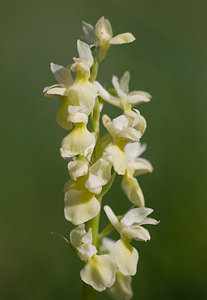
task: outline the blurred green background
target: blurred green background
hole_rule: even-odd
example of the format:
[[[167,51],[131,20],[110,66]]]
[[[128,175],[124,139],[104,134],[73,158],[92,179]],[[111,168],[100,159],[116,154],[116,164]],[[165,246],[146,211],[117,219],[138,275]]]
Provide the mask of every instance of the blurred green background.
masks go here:
[[[72,63],[73,56],[77,56],[76,41],[82,34],[81,22],[84,20],[94,25],[101,16],[108,18],[112,24],[114,35],[124,32],[132,32],[137,40],[132,44],[112,47],[100,68],[99,81],[111,88],[111,79],[113,74],[120,76],[127,70],[131,72],[130,90],[145,90],[153,95],[152,102],[138,106],[148,123],[148,128],[142,140],[148,144],[148,149],[143,156],[151,161],[154,167],[154,174],[141,176],[139,181],[145,196],[146,206],[154,208],[153,217],[162,221],[157,227],[149,227],[152,239],[149,243],[134,242],[140,255],[138,271],[133,280],[134,299],[150,300],[155,299],[207,299],[207,228],[206,224],[207,136],[206,116],[207,110],[206,88],[207,72],[207,41],[206,37],[207,19],[207,2],[203,0],[163,1],[144,0],[120,1],[114,0],[96,1],[42,0],[30,1],[14,1],[2,2],[0,14],[1,46],[0,66],[1,86],[1,168],[0,249],[0,300],[32,300],[81,299],[81,285],[79,274],[82,264],[75,256],[64,241],[49,232],[54,231],[68,237],[72,226],[63,216],[63,186],[68,178],[66,162],[61,159],[59,153],[60,142],[67,133],[55,123],[55,117],[60,101],[42,97],[42,91],[45,86],[56,83],[48,67],[51,61],[64,65]],[[111,205],[118,214],[130,205],[120,188],[120,178],[117,178],[113,189],[106,197],[105,202]],[[117,112],[107,105],[105,111],[115,116]],[[110,299],[103,292],[98,299]],[[102,215],[102,221],[106,223],[106,217]]]

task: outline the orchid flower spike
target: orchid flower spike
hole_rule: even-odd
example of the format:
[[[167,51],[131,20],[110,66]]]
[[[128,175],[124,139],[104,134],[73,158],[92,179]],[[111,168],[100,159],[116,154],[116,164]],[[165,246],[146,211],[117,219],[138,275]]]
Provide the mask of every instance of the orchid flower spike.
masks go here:
[[[111,25],[108,19],[101,17],[98,21],[95,26],[95,28],[91,25],[85,22],[82,22],[83,32],[84,30],[85,35],[83,38],[89,43],[96,46],[96,47],[100,47],[99,56],[98,54],[99,60],[100,61],[102,61],[105,57],[110,46],[113,45],[129,43],[134,41],[135,37],[130,33],[126,33],[120,34],[114,37],[113,38],[113,33]]]

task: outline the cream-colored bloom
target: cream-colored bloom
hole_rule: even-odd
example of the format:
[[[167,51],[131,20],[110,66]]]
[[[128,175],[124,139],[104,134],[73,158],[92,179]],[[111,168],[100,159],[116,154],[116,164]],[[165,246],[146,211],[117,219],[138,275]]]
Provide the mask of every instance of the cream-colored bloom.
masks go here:
[[[92,245],[92,228],[86,233],[84,224],[82,224],[77,227],[71,231],[70,236],[70,240],[72,245],[78,252],[79,257],[86,262],[85,266],[83,268],[80,273],[81,279],[86,283],[92,286],[96,290],[100,292],[112,286],[115,282],[116,268],[112,255],[96,255],[97,251],[96,247]]]
[[[68,89],[69,105],[75,107],[76,112],[83,113],[89,115],[92,111],[95,104],[95,100],[98,94],[97,93],[97,88],[91,83],[87,80],[75,80],[74,84]],[[70,118],[74,117],[73,115],[75,112],[70,111],[71,108],[69,107]],[[73,120],[74,124],[78,121],[78,117],[77,120]]]
[[[102,122],[103,120],[103,124],[113,138],[115,144],[121,146],[125,146],[127,142],[134,142],[139,141],[145,129],[142,124],[142,118],[143,118],[140,114],[138,110],[136,110],[136,117],[133,119],[124,115],[119,115],[121,116],[117,117],[111,121],[111,120],[107,115],[103,115]]]
[[[63,128],[68,130],[72,128],[72,124],[70,120],[68,120],[69,113],[68,110],[69,101],[68,94],[68,89],[73,83],[73,79],[71,75],[70,68],[66,68],[60,65],[55,64],[51,63],[50,67],[53,74],[56,79],[59,83],[48,87],[44,88],[43,93],[48,97],[52,97],[59,96],[59,97],[61,101],[61,106],[56,116],[56,120],[59,126]]]
[[[111,25],[109,21],[103,17],[98,20],[98,21],[95,26],[95,28],[91,25],[85,22],[82,22],[83,28],[83,30],[85,34],[84,39],[91,44],[96,46],[97,47],[101,46],[100,47],[99,56],[99,61],[103,60],[110,46],[113,45],[129,43],[135,40],[135,37],[130,33],[126,33],[120,34],[114,37],[113,38],[113,33]]]
[[[62,141],[61,146],[61,155],[64,157],[73,157],[82,153],[84,153],[82,154],[88,153],[88,149],[95,146],[96,141],[96,137],[95,133],[90,133],[87,128],[85,123],[76,123],[74,128]]]
[[[68,164],[68,170],[70,175],[73,180],[75,180],[79,177],[86,175],[88,172],[88,162],[86,160],[82,160],[78,159],[77,160],[71,161]]]
[[[66,68],[57,64],[51,63],[51,70],[59,84],[53,85],[45,88],[42,92],[45,92],[45,96],[51,97],[58,96],[60,98],[62,105],[56,116],[57,123],[62,127],[66,129],[72,129],[72,123],[77,123],[81,122],[88,123],[88,116],[92,111],[95,104],[95,100],[97,96],[97,88],[88,80],[90,75],[90,69],[93,63],[93,57],[89,45],[79,40],[77,42],[77,47],[79,55],[79,58],[74,58],[75,63]],[[76,80],[74,81],[71,75],[71,70],[77,72]]]
[[[116,172],[120,175],[124,175],[128,162],[126,154],[124,150],[125,145],[129,142],[139,141],[143,133],[142,119],[138,111],[136,113],[136,117],[133,119],[124,115],[122,115],[112,120],[106,115],[103,115],[103,124],[106,128],[112,137],[115,145],[110,144],[107,146],[104,153],[108,155],[108,159],[113,165]]]
[[[91,192],[96,194],[100,194],[103,186],[107,184],[111,176],[111,171],[112,165],[108,160],[103,157],[102,157],[96,161],[90,168],[89,171],[89,175],[88,179],[85,183],[85,187]]]
[[[96,290],[100,292],[106,289],[106,288],[110,288],[114,283],[115,282],[116,270],[116,266],[113,257],[110,255],[96,255],[96,253],[93,257],[88,260],[84,267],[80,272],[81,278],[84,282],[90,285]]]
[[[112,79],[112,83],[117,93],[118,98],[114,96],[104,89],[102,85],[98,82],[94,82],[97,88],[102,99],[103,99],[111,104],[121,108],[124,112],[124,114],[128,115],[129,116],[133,116],[134,114],[132,110],[132,107],[144,102],[149,102],[152,96],[148,93],[143,91],[135,91],[129,92],[129,86],[130,74],[127,70],[123,75],[119,81],[117,76],[113,76]]]
[[[77,48],[79,56],[79,58],[73,58],[75,62],[75,63],[72,64],[71,69],[73,71],[79,73],[81,73],[82,76],[86,76],[89,77],[90,75],[90,69],[93,63],[93,58],[89,45],[79,40],[77,42]]]
[[[72,222],[74,225],[78,225],[88,221],[89,220],[93,218],[99,213],[100,209],[100,204],[98,200],[96,199],[95,195],[91,193],[85,188],[84,184],[86,179],[87,178],[81,177],[77,178],[77,180],[75,181],[71,179],[65,184],[64,191],[65,195],[64,199],[65,205],[64,211],[65,217],[68,221]]]
[[[122,188],[130,201],[134,204],[138,206],[143,206],[145,205],[144,198],[142,191],[135,177],[133,176],[137,176],[148,172],[152,172],[153,170],[152,166],[148,160],[144,159],[139,157],[146,148],[146,146],[145,145],[141,145],[138,141],[134,143],[128,143],[125,147],[125,152],[127,156],[128,162],[126,171],[122,179],[122,183],[121,184]]]
[[[56,95],[61,96],[67,96],[68,94],[67,92],[69,87],[73,84],[73,79],[70,71],[70,67],[66,68],[62,66],[57,64],[51,63],[50,66],[53,74],[59,84],[57,84],[47,87],[44,88],[43,93],[47,93],[45,95],[49,97]]]
[[[129,275],[124,275],[119,271],[121,270],[117,269],[116,274],[116,280],[114,284],[111,288],[107,289],[107,292],[113,299],[118,300],[128,300],[132,298],[133,294],[133,293],[131,285],[132,277]],[[106,251],[112,255],[113,255],[114,251],[114,247],[116,243],[116,242],[108,238],[103,238],[102,241],[101,248],[103,248],[105,252]]]
[[[113,165],[115,171],[120,175],[124,175],[127,165],[127,157],[123,149],[122,150],[119,146],[110,144],[105,150],[105,152],[104,152],[107,157],[108,161]]]
[[[93,245],[92,244],[92,228],[89,228],[88,232],[86,234],[85,228],[85,224],[81,224],[73,229],[70,233],[70,241],[72,245],[78,252],[78,254],[81,260],[86,261],[90,259],[97,251],[96,247]]]
[[[148,230],[142,227],[141,225],[146,224],[151,224],[155,225],[158,224],[158,221],[147,217],[153,210],[149,208],[142,207],[133,209],[128,212],[120,221],[118,219],[109,206],[105,206],[104,209],[110,222],[120,234],[121,239],[117,241],[114,247],[114,255],[116,263],[120,272],[126,275],[135,275],[137,267],[138,257],[138,253],[136,249],[130,245],[130,240],[134,239],[138,241],[145,241],[150,240],[150,236]]]
[[[116,280],[114,284],[111,288],[107,289],[107,292],[113,299],[118,300],[130,300],[133,296],[133,291],[131,286],[132,278],[130,275],[123,275],[117,268],[116,276]]]

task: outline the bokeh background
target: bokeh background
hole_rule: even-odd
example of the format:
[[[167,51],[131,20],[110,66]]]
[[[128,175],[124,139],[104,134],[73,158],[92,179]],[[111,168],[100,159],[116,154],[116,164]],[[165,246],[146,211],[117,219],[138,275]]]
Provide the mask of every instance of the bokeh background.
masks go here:
[[[149,243],[135,242],[140,255],[138,271],[133,280],[134,299],[150,300],[159,299],[207,299],[207,228],[206,224],[207,148],[206,120],[207,108],[206,88],[207,74],[207,41],[206,37],[207,19],[207,2],[203,0],[185,0],[181,1],[159,0],[130,0],[80,1],[60,0],[13,1],[2,2],[0,14],[1,48],[0,62],[1,90],[1,164],[0,237],[0,300],[32,300],[81,299],[81,285],[79,274],[82,264],[75,256],[64,241],[49,232],[54,231],[68,237],[72,226],[63,216],[63,185],[68,180],[67,163],[60,158],[59,150],[61,140],[68,133],[56,125],[55,117],[60,101],[42,97],[42,91],[45,86],[56,83],[48,67],[51,61],[64,65],[71,64],[73,56],[77,56],[76,41],[82,34],[81,22],[84,20],[94,25],[101,16],[107,17],[111,22],[114,33],[131,32],[136,36],[136,41],[131,44],[111,47],[107,57],[101,66],[98,80],[110,88],[113,74],[120,76],[127,70],[131,72],[130,90],[148,90],[153,96],[151,103],[139,105],[140,112],[147,118],[148,128],[142,140],[149,145],[144,157],[150,160],[155,168],[153,174],[141,176],[139,180],[145,196],[146,206],[154,208],[153,217],[161,220],[160,226],[149,227],[152,239]],[[112,191],[108,193],[104,201],[112,206],[118,214],[130,205],[120,188],[120,178],[117,177]],[[106,105],[105,111],[114,116],[120,112]],[[98,299],[110,299],[103,292]],[[106,218],[102,215],[102,223],[106,222]]]

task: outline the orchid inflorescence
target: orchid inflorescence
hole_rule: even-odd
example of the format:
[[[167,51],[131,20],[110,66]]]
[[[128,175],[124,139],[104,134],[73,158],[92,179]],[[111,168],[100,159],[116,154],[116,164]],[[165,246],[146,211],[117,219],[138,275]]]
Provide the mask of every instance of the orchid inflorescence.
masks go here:
[[[95,28],[90,24],[83,22],[84,39],[88,44],[80,40],[77,41],[78,58],[74,58],[74,62],[66,67],[51,63],[51,70],[58,83],[44,89],[45,96],[52,97],[58,96],[61,102],[61,106],[56,117],[57,123],[63,128],[71,132],[62,140],[60,152],[62,157],[68,161],[68,169],[70,177],[64,187],[64,210],[65,218],[76,226],[70,233],[70,246],[78,256],[85,264],[80,273],[81,278],[89,289],[83,299],[93,299],[91,290],[100,292],[106,290],[113,299],[131,299],[133,294],[131,286],[132,276],[136,274],[139,255],[136,249],[129,243],[133,240],[140,241],[150,241],[150,233],[141,225],[150,224],[155,225],[159,222],[147,216],[153,212],[151,208],[146,208],[143,193],[135,177],[153,170],[150,162],[139,157],[146,150],[146,145],[139,142],[146,128],[146,121],[139,111],[133,107],[141,103],[150,101],[151,95],[142,91],[129,92],[129,85],[130,75],[127,70],[119,80],[116,76],[112,77],[113,89],[106,90],[96,79],[99,64],[105,57],[111,45],[129,43],[135,40],[134,36],[130,33],[120,34],[114,37],[110,22],[103,17],[96,23]],[[123,176],[121,184],[122,189],[133,206],[127,212],[117,217],[108,205],[103,206],[110,223],[99,233],[99,222],[102,198],[110,188],[115,177],[116,173]],[[102,115],[102,122],[108,133],[100,137],[100,115],[105,102],[114,105],[122,110],[122,114],[112,120],[106,115]],[[116,242],[106,236],[115,229],[119,233],[120,239]],[[71,72],[76,73],[73,77]]]

